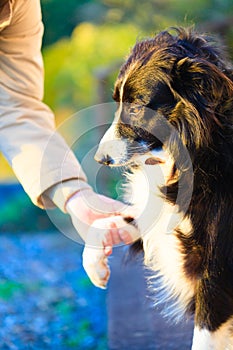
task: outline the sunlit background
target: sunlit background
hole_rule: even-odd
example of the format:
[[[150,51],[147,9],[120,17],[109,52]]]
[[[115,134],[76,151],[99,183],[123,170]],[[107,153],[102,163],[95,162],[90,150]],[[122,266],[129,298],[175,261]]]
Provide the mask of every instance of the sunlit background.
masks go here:
[[[72,256],[76,256],[76,247],[59,238],[58,243],[54,247],[52,236],[56,229],[49,219],[46,213],[33,205],[25,194],[4,158],[0,156],[0,230],[2,234],[2,242],[0,237],[0,253],[7,266],[0,269],[0,316],[4,331],[7,327],[8,331],[1,349],[25,349],[25,342],[32,344],[34,350],[40,335],[44,339],[41,348],[75,349],[106,349],[106,332],[105,293],[97,292],[89,283],[80,267],[80,258],[77,258],[77,267],[73,261],[66,264],[66,248]],[[119,67],[136,41],[172,26],[194,26],[199,30],[217,35],[228,49],[229,55],[233,58],[233,0],[197,0],[193,1],[179,0],[42,0],[42,9],[45,28],[43,44],[43,53],[45,68],[45,91],[44,100],[54,112],[58,126],[64,124],[69,117],[78,111],[100,103],[110,102],[113,86]],[[23,312],[18,305],[24,300],[25,292],[28,297],[29,304],[34,306],[35,315],[31,314],[34,307],[25,313],[22,324],[18,324],[19,315]],[[59,275],[55,274],[56,266],[51,254],[54,248],[54,254],[60,254],[62,261]],[[116,197],[114,185],[115,179],[110,177],[106,186],[109,195]],[[30,275],[48,274],[42,282],[35,277],[34,283],[29,283]],[[28,319],[35,317],[34,326],[27,328]],[[69,122],[64,136],[69,140],[69,133],[76,132],[69,129]],[[94,294],[92,309],[87,305]],[[43,317],[45,313],[49,314],[51,322]],[[23,331],[24,340],[18,340]],[[18,341],[18,347],[9,347]],[[10,303],[17,300],[18,307]],[[88,138],[83,147],[88,148]],[[74,321],[75,327],[69,329],[68,324],[73,326]],[[40,298],[36,302],[33,298]],[[63,283],[63,289],[59,286]]]
[[[189,3],[185,0],[149,0],[145,1],[137,0],[68,0],[64,1],[56,0],[41,0],[45,30],[43,44],[43,52],[45,68],[45,91],[44,100],[55,113],[57,125],[61,124],[69,117],[78,111],[97,104],[111,101],[111,96],[114,82],[120,65],[136,41],[164,29],[174,26],[193,26],[203,31],[217,35],[228,49],[229,55],[233,56],[233,2],[229,0],[198,0]],[[2,231],[20,231],[40,229],[50,229],[51,226],[43,212],[32,206],[28,198],[22,193],[16,195],[15,190],[18,186],[9,188],[6,184],[17,182],[11,169],[1,155],[0,160],[0,180],[3,185],[2,194],[0,200],[1,209],[0,226]],[[21,213],[17,212],[19,206],[24,208]],[[65,137],[69,138],[69,131],[66,131]],[[31,217],[26,222],[24,216]]]

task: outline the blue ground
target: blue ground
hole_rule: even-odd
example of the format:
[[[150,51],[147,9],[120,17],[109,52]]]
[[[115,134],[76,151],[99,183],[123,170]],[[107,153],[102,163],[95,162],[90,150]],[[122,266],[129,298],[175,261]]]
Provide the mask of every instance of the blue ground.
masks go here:
[[[28,349],[39,350],[54,349],[58,350],[75,349],[89,349],[102,350],[107,348],[106,337],[106,292],[98,289],[91,285],[81,266],[81,247],[58,233],[28,234],[1,234],[0,239],[0,256],[1,260],[0,273],[0,349]]]

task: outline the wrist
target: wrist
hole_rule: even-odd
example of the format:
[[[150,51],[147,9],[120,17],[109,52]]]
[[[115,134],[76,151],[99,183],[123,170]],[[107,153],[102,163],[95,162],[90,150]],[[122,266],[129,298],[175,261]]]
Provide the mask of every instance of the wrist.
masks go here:
[[[56,206],[62,211],[66,213],[68,209],[66,209],[68,201],[80,192],[84,191],[85,190],[92,190],[91,186],[88,183],[83,180],[77,179],[72,179],[57,184],[53,186],[46,191],[46,196],[49,197]]]

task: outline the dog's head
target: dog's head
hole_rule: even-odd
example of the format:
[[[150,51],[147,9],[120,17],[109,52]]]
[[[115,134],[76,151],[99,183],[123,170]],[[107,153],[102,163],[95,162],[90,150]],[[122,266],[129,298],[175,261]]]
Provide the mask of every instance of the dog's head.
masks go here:
[[[193,160],[197,151],[219,142],[224,129],[232,112],[233,104],[233,86],[231,78],[231,69],[223,53],[222,48],[218,48],[210,37],[198,35],[192,31],[178,28],[174,36],[165,30],[151,39],[145,40],[136,44],[127,60],[122,66],[116,82],[113,97],[118,106],[113,123],[102,139],[96,154],[96,160],[106,165],[115,166],[124,165],[133,161],[137,155],[148,155],[147,164],[154,164],[164,161],[156,151],[166,147],[176,159],[181,144],[186,146]]]

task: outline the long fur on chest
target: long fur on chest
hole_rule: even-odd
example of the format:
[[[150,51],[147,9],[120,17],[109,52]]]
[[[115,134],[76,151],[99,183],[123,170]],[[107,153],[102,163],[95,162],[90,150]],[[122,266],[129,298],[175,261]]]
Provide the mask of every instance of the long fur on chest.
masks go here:
[[[186,275],[185,266],[186,258],[183,245],[179,237],[180,232],[188,237],[192,229],[191,222],[180,213],[177,206],[167,202],[160,189],[166,182],[166,170],[159,166],[140,166],[140,165],[127,174],[126,197],[127,201],[136,206],[140,214],[136,222],[139,229],[143,234],[142,238],[144,254],[144,258],[146,266],[153,271],[153,279],[156,278],[156,289],[157,300],[161,303],[170,301],[170,306],[167,312],[173,319],[181,317],[190,307],[194,294],[195,282]]]
[[[156,290],[159,303],[167,302],[169,306],[167,312],[173,320],[181,317],[186,313],[194,314],[198,309],[198,322],[208,324],[208,328],[216,329],[231,316],[233,304],[229,298],[232,293],[233,239],[231,235],[232,229],[232,211],[233,202],[229,192],[231,188],[231,178],[227,179],[228,167],[221,171],[222,177],[225,172],[225,181],[221,183],[219,179],[206,174],[200,167],[194,168],[196,175],[192,197],[188,210],[184,214],[181,207],[170,199],[169,188],[166,184],[171,166],[168,161],[167,167],[160,166],[146,165],[142,156],[138,165],[127,175],[126,200],[138,208],[140,214],[136,222],[139,229],[142,233],[142,240],[145,259],[145,264],[154,272],[153,277],[159,280],[160,290]],[[207,315],[211,314],[209,308],[221,310],[216,319],[208,319]],[[167,194],[160,190],[165,187],[167,188]],[[208,306],[203,296],[211,302]],[[208,167],[207,160],[204,165]],[[214,164],[218,164],[216,159]]]

